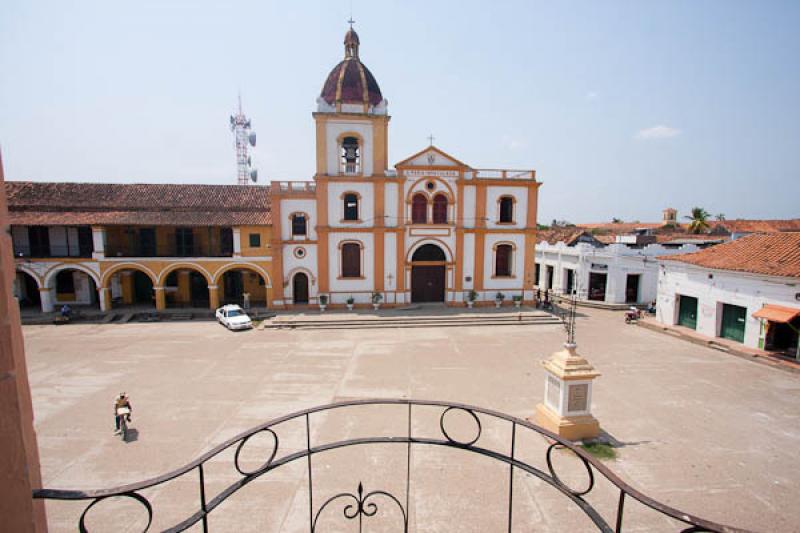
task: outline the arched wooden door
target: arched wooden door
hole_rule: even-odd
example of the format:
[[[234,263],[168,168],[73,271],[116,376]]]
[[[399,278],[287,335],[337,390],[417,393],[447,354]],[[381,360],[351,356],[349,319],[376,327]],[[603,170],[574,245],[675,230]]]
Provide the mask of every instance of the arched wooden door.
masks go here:
[[[436,302],[445,302],[446,268],[446,257],[442,249],[433,244],[426,244],[417,249],[412,256],[411,283],[411,297],[413,303]]]
[[[294,304],[308,304],[309,300],[309,287],[308,276],[302,272],[297,272],[293,278],[293,300]]]

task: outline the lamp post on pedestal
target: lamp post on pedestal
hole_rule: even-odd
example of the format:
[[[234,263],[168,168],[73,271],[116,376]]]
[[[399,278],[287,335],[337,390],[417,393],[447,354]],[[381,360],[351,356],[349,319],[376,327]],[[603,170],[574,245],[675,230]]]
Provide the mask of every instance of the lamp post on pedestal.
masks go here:
[[[540,426],[565,439],[572,440],[590,439],[598,436],[600,431],[599,423],[591,413],[592,381],[600,375],[588,361],[576,352],[575,333],[575,317],[577,296],[573,294],[568,315],[564,320],[568,336],[563,349],[557,352],[541,363],[546,371],[544,402],[537,405],[535,415],[531,421]]]

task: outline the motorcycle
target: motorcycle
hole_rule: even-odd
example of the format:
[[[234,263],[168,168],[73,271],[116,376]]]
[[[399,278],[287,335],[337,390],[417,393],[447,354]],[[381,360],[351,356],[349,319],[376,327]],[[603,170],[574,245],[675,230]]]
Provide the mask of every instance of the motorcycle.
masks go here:
[[[127,425],[130,420],[130,416],[131,410],[127,407],[121,407],[116,410],[116,415],[119,421],[120,436],[123,442],[126,442],[127,438],[128,425]]]
[[[642,316],[642,312],[638,309],[632,308],[625,312],[625,324],[633,324],[637,322]]]

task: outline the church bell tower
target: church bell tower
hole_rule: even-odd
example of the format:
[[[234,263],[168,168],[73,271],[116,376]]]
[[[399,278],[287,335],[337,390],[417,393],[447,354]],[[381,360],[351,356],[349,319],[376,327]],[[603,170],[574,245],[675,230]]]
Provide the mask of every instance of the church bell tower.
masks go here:
[[[316,122],[316,172],[318,176],[351,176],[355,178],[368,178],[374,175],[383,176],[388,167],[388,123],[390,118],[387,111],[387,103],[374,76],[361,61],[359,53],[360,38],[351,25],[344,38],[344,58],[332,69],[325,82],[317,103],[317,110],[313,115]]]

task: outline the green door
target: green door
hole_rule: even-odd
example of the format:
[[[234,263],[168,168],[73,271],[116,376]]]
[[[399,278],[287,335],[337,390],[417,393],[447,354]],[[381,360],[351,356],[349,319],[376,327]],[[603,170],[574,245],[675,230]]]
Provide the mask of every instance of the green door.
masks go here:
[[[694,297],[682,295],[679,295],[679,308],[678,325],[684,326],[695,330],[697,326],[697,317],[698,299]]]
[[[746,315],[746,308],[728,304],[723,304],[722,315],[722,319],[720,331],[720,337],[740,342],[744,342]]]

